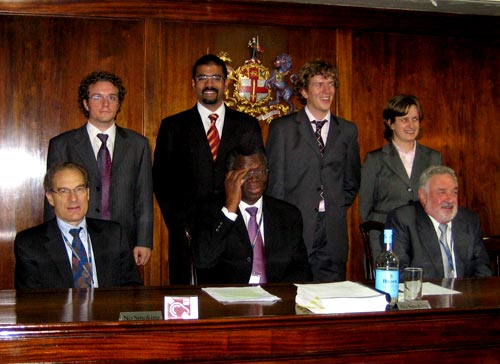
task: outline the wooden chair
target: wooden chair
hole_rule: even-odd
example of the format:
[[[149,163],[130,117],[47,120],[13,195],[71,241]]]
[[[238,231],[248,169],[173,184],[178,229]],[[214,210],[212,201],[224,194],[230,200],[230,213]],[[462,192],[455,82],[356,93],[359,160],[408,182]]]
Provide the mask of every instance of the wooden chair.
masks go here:
[[[371,245],[370,238],[370,231],[375,230],[382,234],[385,226],[384,223],[375,221],[367,221],[360,224],[360,229],[363,240],[364,246],[365,260],[365,280],[375,280],[375,264]]]
[[[493,271],[493,275],[500,276],[500,235],[496,235],[492,236],[487,236],[483,237],[483,243],[489,256],[491,265]]]

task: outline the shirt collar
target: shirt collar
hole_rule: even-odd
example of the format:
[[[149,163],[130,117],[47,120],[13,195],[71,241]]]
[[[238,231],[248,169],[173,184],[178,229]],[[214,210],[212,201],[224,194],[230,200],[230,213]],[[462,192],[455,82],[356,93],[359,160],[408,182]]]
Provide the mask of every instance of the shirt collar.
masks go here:
[[[318,121],[313,115],[310,111],[308,107],[307,108],[307,104],[304,109],[308,117],[310,122],[317,121]],[[329,112],[325,115],[325,117],[320,120],[326,120],[330,121],[331,119],[331,111],[327,111]]]

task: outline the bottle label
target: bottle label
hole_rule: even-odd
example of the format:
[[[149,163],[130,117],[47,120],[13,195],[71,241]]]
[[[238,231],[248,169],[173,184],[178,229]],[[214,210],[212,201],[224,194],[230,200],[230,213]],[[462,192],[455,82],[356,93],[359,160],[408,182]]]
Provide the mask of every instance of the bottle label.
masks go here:
[[[377,269],[376,271],[375,288],[379,290],[390,294],[392,300],[397,300],[399,288],[399,270],[385,270]]]

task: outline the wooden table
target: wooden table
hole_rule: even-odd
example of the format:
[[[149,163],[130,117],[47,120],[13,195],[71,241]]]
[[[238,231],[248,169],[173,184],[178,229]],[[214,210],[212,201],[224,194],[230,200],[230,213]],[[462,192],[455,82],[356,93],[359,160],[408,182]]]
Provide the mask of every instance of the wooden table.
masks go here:
[[[226,305],[220,304],[196,287],[146,287],[127,289],[96,289],[90,292],[61,290],[30,292],[0,291],[0,363],[146,363],[188,362],[193,363],[272,363],[276,362],[325,363],[402,363],[500,363],[500,278],[473,280],[456,280],[451,287],[464,293],[459,295],[427,296],[433,308],[429,310],[397,311],[370,313],[327,315],[315,315],[306,313],[294,304],[296,289],[293,285],[264,285],[265,290],[282,298],[280,302],[270,305],[242,304]],[[164,296],[198,295],[200,303],[200,320],[117,321],[120,312],[143,311],[163,311]]]

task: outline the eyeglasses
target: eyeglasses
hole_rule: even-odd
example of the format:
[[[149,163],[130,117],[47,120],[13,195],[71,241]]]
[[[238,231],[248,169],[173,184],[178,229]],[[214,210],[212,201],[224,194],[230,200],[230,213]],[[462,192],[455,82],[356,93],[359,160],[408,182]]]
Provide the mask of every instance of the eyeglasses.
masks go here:
[[[204,82],[210,79],[215,82],[220,82],[225,78],[221,75],[216,74],[210,75],[203,75],[203,74],[195,77],[195,80],[198,82]]]
[[[53,189],[49,191],[55,193],[60,196],[65,198],[69,197],[72,193],[74,193],[78,196],[80,196],[84,195],[87,191],[87,187],[85,186],[78,186],[73,189],[67,188],[63,188]]]
[[[268,169],[261,169],[259,170],[251,170],[247,172],[244,178],[246,180],[251,179],[249,178],[255,177],[256,179],[260,179],[267,175],[269,171]]]
[[[110,103],[114,103],[118,102],[118,95],[114,94],[106,95],[98,94],[94,94],[90,96],[90,98],[91,100],[97,102],[101,102],[105,99]]]

